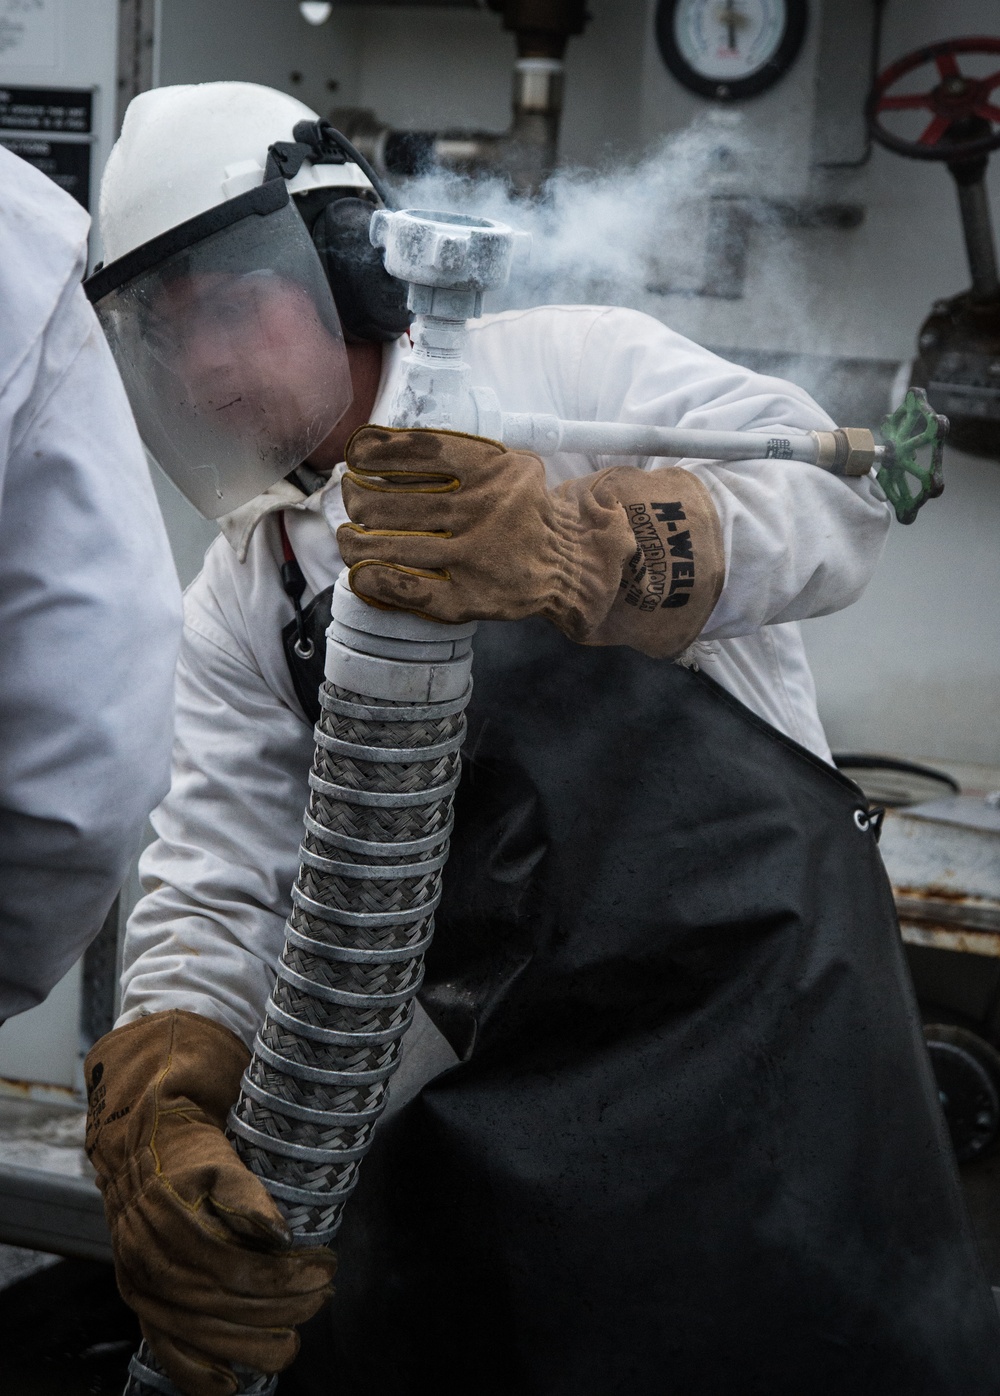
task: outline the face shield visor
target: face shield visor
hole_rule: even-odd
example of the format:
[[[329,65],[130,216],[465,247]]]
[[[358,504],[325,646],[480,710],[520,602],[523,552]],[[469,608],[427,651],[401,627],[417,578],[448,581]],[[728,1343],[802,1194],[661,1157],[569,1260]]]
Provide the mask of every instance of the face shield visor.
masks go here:
[[[143,440],[156,462],[202,515],[212,520],[255,498],[311,454],[348,410],[352,394],[347,352],[337,311],[320,260],[283,180],[276,179],[219,206],[145,244],[96,273],[85,283],[118,365]]]

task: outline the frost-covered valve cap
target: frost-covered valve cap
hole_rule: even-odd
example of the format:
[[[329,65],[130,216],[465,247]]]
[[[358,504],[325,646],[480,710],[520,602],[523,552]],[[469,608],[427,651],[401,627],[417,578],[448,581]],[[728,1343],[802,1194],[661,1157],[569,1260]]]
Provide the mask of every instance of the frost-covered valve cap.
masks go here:
[[[370,224],[370,239],[374,246],[383,249],[386,269],[393,276],[408,283],[444,289],[481,293],[505,286],[509,276],[517,234],[509,227],[499,222],[434,211],[416,210],[382,210],[375,211]]]

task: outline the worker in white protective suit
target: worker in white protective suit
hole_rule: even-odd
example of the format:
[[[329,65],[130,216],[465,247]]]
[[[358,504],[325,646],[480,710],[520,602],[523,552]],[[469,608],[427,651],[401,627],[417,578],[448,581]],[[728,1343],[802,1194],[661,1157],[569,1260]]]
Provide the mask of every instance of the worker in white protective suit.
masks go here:
[[[180,592],[141,444],[109,349],[79,283],[86,264],[89,216],[46,176],[0,147],[4,199],[0,208],[0,653],[0,1022],[39,1003],[99,931],[139,842],[146,816],[168,787],[174,665],[180,636]]]
[[[329,1294],[333,1255],[291,1248],[283,1216],[222,1133],[273,982],[298,861],[331,586],[346,561],[356,595],[449,622],[481,618],[463,783],[419,1019],[408,1040],[412,1098],[377,1139],[345,1221],[331,1331],[312,1375],[315,1390],[518,1393],[901,1393],[946,1396],[995,1394],[999,1327],[960,1203],[865,800],[832,766],[797,622],[853,603],[873,575],[890,517],[878,485],[779,459],[607,463],[564,453],[546,462],[475,437],[383,428],[405,345],[402,294],[348,235],[374,199],[365,177],[299,102],[251,84],[158,89],[134,100],[104,177],[101,222],[110,264],[89,283],[151,450],[222,532],[186,598],[173,783],[141,867],[146,893],[128,924],[121,1020],[88,1057],[89,1149],[104,1192],[120,1283],[165,1371],[191,1396],[235,1390],[234,1362],[274,1373],[295,1354],[294,1330]],[[801,389],[723,361],[641,313],[605,307],[552,306],[485,316],[469,328],[470,381],[492,387],[506,411],[768,433],[829,427],[829,419]],[[316,284],[322,265],[347,339]]]

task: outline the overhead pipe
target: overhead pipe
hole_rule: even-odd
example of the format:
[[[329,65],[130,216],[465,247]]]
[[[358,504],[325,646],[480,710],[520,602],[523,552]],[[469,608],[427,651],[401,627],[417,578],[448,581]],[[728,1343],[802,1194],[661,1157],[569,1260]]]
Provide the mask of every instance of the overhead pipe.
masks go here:
[[[423,132],[398,130],[385,125],[368,109],[340,108],[330,114],[335,125],[363,152],[380,173],[392,178],[416,175],[437,168],[472,176],[499,174],[507,179],[516,193],[526,196],[537,195],[556,165],[564,85],[564,55],[569,38],[581,34],[588,20],[584,0],[489,0],[489,8],[502,13],[504,28],[515,35],[517,51],[513,74],[512,121],[508,130],[500,133],[452,130]]]

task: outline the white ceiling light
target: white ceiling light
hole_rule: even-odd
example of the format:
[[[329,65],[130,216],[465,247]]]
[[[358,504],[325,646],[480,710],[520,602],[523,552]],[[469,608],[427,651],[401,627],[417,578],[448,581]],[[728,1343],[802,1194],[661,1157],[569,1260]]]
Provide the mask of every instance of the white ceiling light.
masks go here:
[[[333,5],[326,0],[301,0],[299,6],[300,12],[307,22],[313,25],[323,24],[330,16]]]

